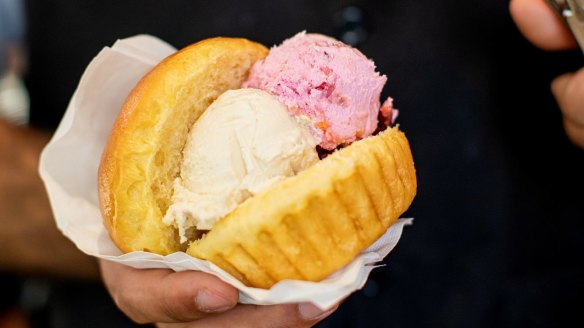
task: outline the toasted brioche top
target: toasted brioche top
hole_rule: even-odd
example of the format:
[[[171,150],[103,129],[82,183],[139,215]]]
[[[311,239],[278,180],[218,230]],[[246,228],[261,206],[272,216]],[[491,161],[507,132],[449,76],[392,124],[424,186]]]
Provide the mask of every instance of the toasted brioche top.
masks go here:
[[[182,155],[181,151],[186,141],[189,129],[210,104],[225,90],[239,88],[247,77],[250,67],[258,60],[267,56],[268,49],[262,45],[245,39],[217,37],[205,40],[191,45],[166,58],[141,79],[127,98],[120,111],[105,149],[99,171],[99,198],[104,222],[114,242],[124,252],[144,250],[162,254],[167,254],[181,249],[174,228],[165,225],[161,219],[168,208],[172,192],[172,182],[178,174]]]

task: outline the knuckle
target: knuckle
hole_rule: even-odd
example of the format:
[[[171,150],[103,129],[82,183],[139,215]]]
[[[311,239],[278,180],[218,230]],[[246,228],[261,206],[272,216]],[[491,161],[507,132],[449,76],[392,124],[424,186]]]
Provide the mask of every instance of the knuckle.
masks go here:
[[[130,298],[124,293],[116,293],[112,295],[114,303],[120,310],[123,313],[130,319],[135,322],[139,324],[145,324],[150,322],[142,313],[135,308],[132,304],[134,304]]]
[[[170,288],[162,290],[162,294],[159,300],[160,308],[164,315],[174,321],[189,321],[195,319],[195,312],[187,308],[187,300],[182,290],[178,289]],[[192,303],[194,306],[194,301]]]
[[[286,305],[284,306],[279,306],[279,311],[275,312],[274,320],[272,320],[266,323],[265,328],[291,328],[310,327],[311,325],[307,321],[303,319],[298,310],[296,305]]]

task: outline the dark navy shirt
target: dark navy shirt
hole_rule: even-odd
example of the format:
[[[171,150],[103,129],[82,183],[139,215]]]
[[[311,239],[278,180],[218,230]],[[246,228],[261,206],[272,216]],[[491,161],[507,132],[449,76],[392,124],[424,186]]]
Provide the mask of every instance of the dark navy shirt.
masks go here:
[[[392,96],[400,114],[397,121],[410,140],[417,170],[419,190],[412,206],[403,216],[415,217],[414,225],[406,228],[399,244],[379,268],[374,270],[367,285],[348,299],[333,316],[322,322],[318,327],[551,327],[584,324],[580,313],[584,300],[583,238],[584,224],[584,151],[572,145],[564,135],[560,113],[548,88],[552,77],[577,69],[583,64],[581,52],[547,53],[536,49],[521,37],[508,14],[508,0],[458,0],[300,1],[216,0],[212,1],[104,0],[96,1],[32,0],[28,1],[30,66],[27,83],[31,97],[31,121],[36,125],[52,129],[57,125],[86,65],[102,48],[118,39],[141,33],[154,34],[179,48],[210,36],[243,36],[272,46],[300,31],[324,33],[353,43],[377,64],[378,70],[389,77],[382,96]],[[89,298],[101,290],[100,304],[110,302],[103,289],[95,288],[68,290],[65,283],[54,289],[53,310],[65,312],[71,322],[88,319],[78,313],[99,312],[104,306],[71,300]],[[96,327],[105,326],[109,316],[92,314]],[[83,296],[75,298],[57,297],[69,293]]]

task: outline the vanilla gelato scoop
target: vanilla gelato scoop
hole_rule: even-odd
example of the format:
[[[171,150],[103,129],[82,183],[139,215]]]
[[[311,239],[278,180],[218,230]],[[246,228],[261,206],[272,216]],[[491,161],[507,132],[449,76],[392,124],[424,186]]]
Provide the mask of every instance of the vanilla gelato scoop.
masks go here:
[[[243,201],[267,188],[277,182],[294,175],[318,161],[318,156],[315,148],[318,143],[307,129],[288,114],[287,107],[267,92],[256,89],[239,89],[225,92],[210,106],[193,126],[184,149],[180,176],[175,180],[172,202],[163,220],[166,224],[175,226],[179,231],[181,243],[187,241],[187,230],[195,226],[197,230],[210,230],[215,223],[234,209]]]

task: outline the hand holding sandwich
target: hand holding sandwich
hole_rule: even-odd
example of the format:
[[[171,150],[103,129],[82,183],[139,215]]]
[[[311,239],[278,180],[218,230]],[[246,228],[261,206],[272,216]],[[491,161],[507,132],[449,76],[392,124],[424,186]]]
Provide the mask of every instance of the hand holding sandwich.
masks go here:
[[[155,269],[149,270],[136,269],[104,260],[100,260],[103,279],[117,306],[130,318],[139,323],[157,322],[159,327],[265,327],[310,327],[325,318],[335,311],[336,307],[324,312],[310,304],[293,304],[265,306],[238,304],[238,290],[209,274],[196,271],[175,272],[170,270]]]
[[[379,99],[386,77],[375,71],[374,63],[357,50],[324,35],[300,33],[269,51],[265,46],[244,39],[212,38],[191,45],[166,58],[141,79],[124,102],[104,151],[99,170],[99,200],[105,225],[112,239],[122,252],[142,251],[166,255],[182,251],[193,257],[211,262],[248,286],[267,289],[284,280],[320,281],[350,262],[383,235],[410,205],[416,193],[416,175],[408,141],[398,126],[391,126],[395,117],[391,97],[381,104]],[[217,278],[198,271],[138,270],[102,261],[101,266],[107,287],[121,310],[136,322],[157,322],[251,326],[310,326],[334,311],[335,305],[323,311],[309,304],[255,305],[237,305],[238,291]]]

